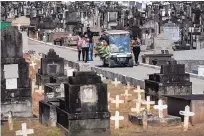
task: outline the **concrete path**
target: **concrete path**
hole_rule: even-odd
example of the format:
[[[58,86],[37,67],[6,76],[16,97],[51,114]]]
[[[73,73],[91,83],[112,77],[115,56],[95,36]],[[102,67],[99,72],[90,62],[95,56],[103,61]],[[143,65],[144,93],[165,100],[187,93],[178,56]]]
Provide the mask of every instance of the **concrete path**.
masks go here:
[[[132,77],[139,79],[143,81],[146,79],[148,79],[148,74],[159,73],[159,69],[149,68],[151,67],[145,67],[141,65],[137,66],[132,67],[134,68],[109,68],[101,67],[102,64],[102,62],[98,57],[93,59],[95,60],[90,62],[89,61],[90,65],[100,66],[102,69],[106,69],[110,71],[111,71]],[[61,48],[57,46],[50,46],[46,45],[42,42],[35,41],[31,40],[30,39],[28,43],[29,45],[29,49],[32,50],[43,53],[47,53],[50,48],[53,48],[56,52],[59,55],[67,60],[74,61],[76,62],[77,60],[77,52],[73,50],[62,48]],[[191,81],[193,84],[193,94],[203,94],[204,92],[204,80],[191,77]],[[80,62],[78,63],[82,63],[84,62]]]

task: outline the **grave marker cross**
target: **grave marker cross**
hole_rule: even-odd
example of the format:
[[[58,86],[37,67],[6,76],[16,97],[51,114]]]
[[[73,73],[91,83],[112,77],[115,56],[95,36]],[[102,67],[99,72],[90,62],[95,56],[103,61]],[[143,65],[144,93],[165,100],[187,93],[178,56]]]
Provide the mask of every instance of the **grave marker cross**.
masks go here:
[[[116,86],[115,87],[119,86],[117,85],[120,84],[120,81],[116,80],[118,79],[116,77],[112,83]]]
[[[180,111],[179,114],[184,116],[184,131],[187,131],[188,130],[189,116],[193,116],[196,114],[194,112],[190,112],[190,108],[187,104],[187,106],[185,106],[185,111]]]
[[[119,129],[119,120],[124,120],[124,117],[123,116],[119,116],[119,111],[116,111],[115,114],[115,116],[111,116],[110,120],[111,118],[111,120],[115,120],[115,129]]]
[[[30,66],[32,66],[33,70],[35,70],[35,66],[38,65],[34,62],[32,60]]]
[[[119,104],[122,103],[124,103],[124,100],[120,100],[119,97],[119,95],[116,95],[116,99],[112,101],[112,103],[116,103],[116,109],[120,108],[119,107]]]
[[[141,95],[141,93],[144,93],[144,90],[140,89],[140,86],[137,86],[137,90],[135,90],[133,91],[139,94],[137,95]]]
[[[125,89],[125,93],[120,95],[123,96],[124,96],[125,100],[124,98],[125,102],[127,102],[128,98],[128,96],[132,96],[132,94],[129,94],[127,89],[126,91]]]
[[[147,107],[145,108],[147,108],[147,112],[151,111],[150,110],[150,105],[153,104],[151,105],[155,104],[155,101],[150,101],[150,96],[147,96],[147,100],[142,102],[143,105],[144,103]]]
[[[22,130],[20,130],[16,131],[16,135],[28,136],[26,135],[30,134],[33,134],[34,133],[33,129],[27,129],[26,123],[22,123]]]
[[[163,110],[167,108],[167,105],[163,105],[163,101],[161,100],[159,100],[158,103],[158,105],[154,105],[154,109],[158,109],[159,111],[159,118],[163,118]]]

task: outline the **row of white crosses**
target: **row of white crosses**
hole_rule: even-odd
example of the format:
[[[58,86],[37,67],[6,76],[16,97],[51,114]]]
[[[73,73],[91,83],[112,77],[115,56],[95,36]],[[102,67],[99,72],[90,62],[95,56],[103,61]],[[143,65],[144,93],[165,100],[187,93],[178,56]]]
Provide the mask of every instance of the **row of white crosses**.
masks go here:
[[[164,118],[163,111],[165,109],[167,109],[167,105],[163,105],[163,101],[162,100],[158,100],[158,105],[155,105],[154,106],[155,102],[150,100],[150,96],[147,96],[146,101],[142,101],[141,93],[144,93],[144,90],[140,89],[140,86],[137,86],[137,89],[133,91],[137,93],[138,93],[138,99],[134,100],[135,102],[136,100],[136,108],[131,108],[131,111],[134,112],[139,113],[143,110],[143,129],[146,130],[147,130],[147,113],[150,112],[150,105],[153,105],[153,108],[158,110],[160,120],[162,118]],[[110,97],[110,93],[108,93],[108,101],[116,104],[116,109],[119,109],[119,104],[121,103],[127,102],[129,96],[132,96],[132,94],[129,94],[128,91],[130,89],[130,85],[131,84],[127,83],[127,89],[126,89],[124,94],[120,94],[126,98],[124,100],[120,100],[119,97],[119,95],[116,95],[116,99],[114,100]],[[184,131],[188,130],[189,115],[190,116],[194,116],[194,113],[192,112],[190,112],[190,108],[191,107],[187,106],[185,107],[185,111],[180,111],[180,115],[184,115]],[[114,116],[111,117],[111,120],[115,120],[115,129],[119,129],[119,121],[124,119],[124,117],[123,116],[119,116],[119,111],[116,111]],[[119,80],[118,82],[116,77],[115,80],[113,83],[115,86],[116,88],[118,84],[120,84]],[[146,109],[143,109],[141,108],[141,104],[142,104],[146,105]]]

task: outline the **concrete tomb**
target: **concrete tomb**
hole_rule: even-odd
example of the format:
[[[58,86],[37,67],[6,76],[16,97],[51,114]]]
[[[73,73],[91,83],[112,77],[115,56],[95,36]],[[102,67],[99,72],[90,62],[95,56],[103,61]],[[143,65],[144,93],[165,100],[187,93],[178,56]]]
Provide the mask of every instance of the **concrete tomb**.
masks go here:
[[[189,118],[191,119],[189,120],[192,125],[198,124],[200,123],[204,123],[204,95],[202,94],[193,94],[191,95],[181,95],[171,96],[167,96],[168,113],[169,115],[178,116],[182,118],[183,121],[184,117],[179,114],[179,111],[183,111],[185,110],[185,106],[188,105],[190,106],[191,111],[195,113],[195,115]]]
[[[142,55],[142,63],[153,65],[161,66],[161,65],[169,63],[167,62],[173,59],[172,58],[173,54],[169,54],[168,50],[161,50],[161,54],[146,54]]]
[[[1,30],[1,113],[3,114],[8,112],[9,111],[13,112],[13,116],[24,117],[30,117],[32,116],[32,112],[31,87],[31,81],[29,77],[29,65],[25,60],[23,57],[22,40],[22,35],[18,30],[17,28],[11,26],[5,28]]]
[[[146,95],[150,95],[154,101],[156,101],[165,95],[188,95],[192,94],[192,82],[190,82],[190,75],[185,73],[185,65],[183,64],[177,64],[177,62],[175,61],[170,61],[169,64],[162,65],[160,71],[160,73],[151,74],[149,75],[149,79],[145,80],[145,93]]]
[[[55,49],[50,49],[47,55],[44,56],[46,57],[41,58],[41,67],[38,71],[36,75],[36,84],[40,86],[44,86],[47,83],[60,83],[65,81],[65,82],[67,81],[67,77],[64,73],[64,58],[59,57],[54,50]]]
[[[64,90],[65,98],[51,98],[41,101],[40,102],[40,122],[45,125],[59,126],[66,135],[73,136],[96,136],[94,135],[105,136],[103,135],[110,136],[110,114],[108,111],[107,85],[102,82],[100,76],[97,76],[95,72],[91,72],[74,72],[72,76],[68,77],[68,82],[64,84]]]

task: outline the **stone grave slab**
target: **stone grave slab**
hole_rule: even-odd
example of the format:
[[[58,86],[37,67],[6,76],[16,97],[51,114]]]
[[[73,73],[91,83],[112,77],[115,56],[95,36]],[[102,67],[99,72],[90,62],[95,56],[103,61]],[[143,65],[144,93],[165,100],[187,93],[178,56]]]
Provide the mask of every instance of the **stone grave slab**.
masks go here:
[[[161,68],[160,73],[156,73],[152,74],[149,75],[149,79],[145,80],[145,95],[150,95],[152,99],[152,100],[156,101],[161,98],[165,96],[163,95],[188,95],[192,94],[192,82],[190,82],[190,75],[185,73],[185,65],[183,64],[177,64],[177,62],[175,61],[170,61],[169,64],[162,65]]]
[[[48,100],[43,100],[39,102],[39,119],[40,123],[46,126],[56,126],[57,118],[57,116],[56,107],[60,105],[60,100],[55,98],[51,98]]]
[[[29,65],[25,60],[23,57],[22,40],[22,34],[18,31],[17,27],[9,26],[1,30],[1,83],[1,109],[2,107],[1,113],[4,114],[9,111],[12,111],[13,115],[19,117],[31,117],[32,115],[32,111],[31,90],[31,81],[29,77]]]
[[[170,126],[180,126],[181,124],[181,118],[176,116],[172,116],[170,115],[164,117],[166,118],[160,119],[156,116],[151,115],[153,114],[149,114],[147,115],[148,119],[147,117],[147,122],[148,126],[161,126],[165,127]],[[142,125],[142,114],[138,115],[132,113],[128,115],[128,118],[130,122],[136,125]]]
[[[161,50],[161,54],[146,54],[142,55],[142,63],[146,63],[147,64],[160,66],[164,64],[165,64],[169,63],[167,62],[173,59],[172,58],[173,54],[169,54],[168,50],[164,51],[166,50]]]
[[[62,99],[59,107],[57,107],[57,122],[60,127],[64,129],[65,135],[74,136],[79,136],[106,135],[110,135],[110,114],[108,111],[107,89],[107,85],[103,83],[102,84],[101,77],[97,76],[95,72],[74,72],[72,77],[69,77],[68,82],[69,83],[65,83],[65,98],[64,103]]]
[[[179,114],[179,111],[183,111],[185,110],[185,106],[188,105],[190,106],[190,110],[195,113],[195,115],[189,118],[191,119],[189,120],[192,125],[198,124],[200,123],[204,123],[204,95],[202,94],[193,94],[191,95],[186,95],[178,96],[180,95],[170,96],[165,96],[167,97],[168,113],[170,115],[177,116],[182,118],[183,121],[184,117]]]
[[[36,84],[40,86],[40,85],[43,86],[47,83],[60,83],[64,81],[67,81],[67,78],[65,74],[64,73],[64,58],[59,57],[54,50],[55,49],[50,49],[48,53],[42,58],[41,59],[41,66],[37,73],[36,74]]]

